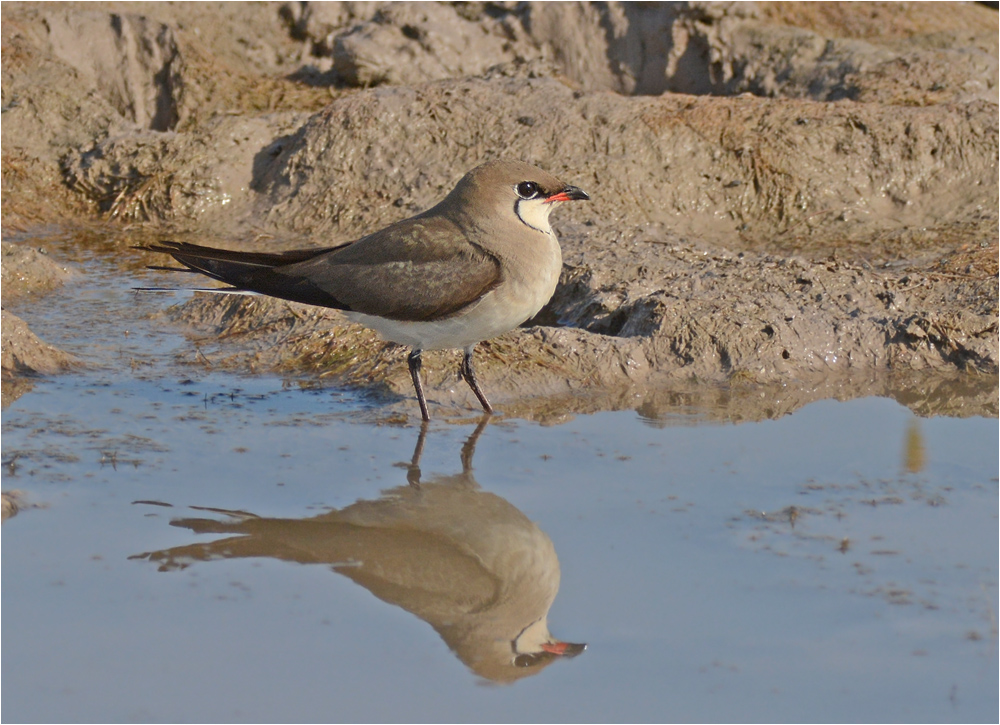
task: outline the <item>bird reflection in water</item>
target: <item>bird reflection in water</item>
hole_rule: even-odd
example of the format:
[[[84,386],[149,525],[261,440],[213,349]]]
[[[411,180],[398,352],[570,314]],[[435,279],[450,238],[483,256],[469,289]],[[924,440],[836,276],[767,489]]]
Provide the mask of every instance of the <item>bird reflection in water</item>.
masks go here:
[[[427,434],[427,424],[422,425],[411,463],[406,466],[408,484],[384,491],[377,500],[357,502],[342,509],[303,519],[264,518],[244,511],[202,509],[226,515],[227,519],[187,518],[170,522],[195,533],[234,534],[228,538],[132,556],[158,563],[161,571],[183,569],[194,562],[228,558],[268,557],[307,564],[326,564],[384,601],[400,607],[430,624],[459,658],[475,673],[494,682],[510,682],[537,673],[555,660],[580,654],[587,646],[559,641],[548,632],[547,615],[559,588],[560,568],[551,539],[521,512],[500,496],[481,490],[472,473],[472,460],[476,444],[489,419],[486,415],[462,447],[460,474],[422,480],[419,462]]]

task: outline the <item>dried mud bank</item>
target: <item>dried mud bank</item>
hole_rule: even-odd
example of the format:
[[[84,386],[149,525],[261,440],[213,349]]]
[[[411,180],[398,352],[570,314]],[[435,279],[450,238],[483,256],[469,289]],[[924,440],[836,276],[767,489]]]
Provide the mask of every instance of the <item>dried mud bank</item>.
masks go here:
[[[434,204],[467,169],[493,157],[519,156],[585,188],[594,200],[556,218],[566,263],[559,290],[534,325],[482,345],[482,376],[507,413],[550,419],[551,411],[636,406],[658,411],[675,396],[760,403],[755,414],[728,402],[718,410],[736,418],[780,414],[788,403],[832,395],[894,394],[922,412],[996,415],[998,339],[998,189],[997,12],[972,4],[851,3],[506,4],[266,3],[253,4],[7,3],[3,5],[3,225],[5,234],[55,223],[112,222],[128,234],[169,234],[225,245],[280,249],[345,241]],[[393,394],[409,394],[402,352],[329,312],[279,302],[200,297],[170,314],[206,339],[189,357],[205,365],[307,372]],[[445,353],[427,355],[430,397],[446,407],[470,403],[455,375],[457,360]],[[3,368],[8,375],[6,311]],[[942,389],[959,398],[941,405]]]
[[[871,103],[684,96],[624,97],[606,93],[584,95],[551,78],[532,78],[530,68],[507,68],[481,78],[446,81],[415,87],[386,87],[349,94],[309,117],[299,114],[261,119],[221,119],[199,135],[146,133],[108,139],[66,161],[67,179],[113,217],[169,223],[176,229],[222,236],[257,230],[287,238],[274,244],[327,244],[351,239],[436,203],[467,169],[497,156],[520,155],[590,190],[593,202],[571,214],[604,232],[605,244],[593,244],[596,255],[622,232],[655,224],[664,234],[688,237],[738,250],[753,247],[840,251],[850,244],[880,255],[948,247],[958,235],[984,241],[996,233],[998,125],[996,104],[979,101],[955,106],[889,107]]]
[[[31,380],[38,375],[55,374],[74,367],[76,362],[73,356],[40,340],[22,319],[5,309],[9,304],[34,303],[42,294],[55,288],[74,276],[74,271],[57,263],[41,250],[23,245],[2,242],[2,265],[0,269],[4,307],[0,324],[0,358],[2,373],[2,394],[0,404],[4,407],[32,387]]]
[[[683,408],[685,395],[728,420],[772,417],[819,398],[889,395],[917,410],[958,415],[997,415],[997,390],[994,317],[977,305],[987,279],[959,288],[932,272],[886,273],[845,262],[815,262],[755,253],[727,254],[640,238],[621,244],[645,259],[643,277],[652,283],[643,294],[630,299],[628,282],[606,283],[589,265],[569,266],[557,295],[538,317],[547,324],[523,328],[480,345],[477,363],[481,378],[507,414],[548,420],[563,413],[647,406],[661,416],[668,400]],[[347,322],[339,313],[270,299],[201,296],[170,311],[171,318],[202,331],[188,360],[209,367],[304,372],[373,389],[392,398],[410,395],[404,349],[382,342],[374,333]],[[456,353],[425,353],[425,376],[432,405],[475,410],[475,401],[458,377]],[[946,404],[940,399],[941,390],[950,390],[956,399]],[[721,394],[728,402],[721,406],[711,401]],[[741,402],[734,410],[730,398]]]

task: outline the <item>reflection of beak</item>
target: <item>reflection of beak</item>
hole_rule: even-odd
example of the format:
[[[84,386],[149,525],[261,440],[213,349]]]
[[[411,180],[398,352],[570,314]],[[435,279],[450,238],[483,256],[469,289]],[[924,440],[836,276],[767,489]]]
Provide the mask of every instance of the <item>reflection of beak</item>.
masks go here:
[[[577,644],[558,641],[554,642],[541,644],[542,649],[548,653],[565,657],[574,657],[580,654],[587,648],[587,644]]]
[[[561,191],[546,198],[544,203],[560,202],[574,200],[590,200],[589,195],[580,188],[573,186],[566,186]]]
[[[513,661],[514,666],[520,668],[536,667],[550,662],[557,657],[572,658],[580,654],[587,648],[587,644],[577,644],[558,641],[541,644],[542,652],[518,654]]]

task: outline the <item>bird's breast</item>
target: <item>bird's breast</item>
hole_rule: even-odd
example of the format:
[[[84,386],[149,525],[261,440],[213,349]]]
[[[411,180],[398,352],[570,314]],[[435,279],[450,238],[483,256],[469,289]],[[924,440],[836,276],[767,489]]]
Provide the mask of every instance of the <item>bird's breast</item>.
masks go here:
[[[514,305],[521,307],[525,315],[517,324],[521,323],[537,314],[550,299],[554,293],[560,277],[562,266],[561,249],[554,233],[550,232],[539,235],[539,242],[509,258],[505,272],[505,282],[509,282],[508,296]]]

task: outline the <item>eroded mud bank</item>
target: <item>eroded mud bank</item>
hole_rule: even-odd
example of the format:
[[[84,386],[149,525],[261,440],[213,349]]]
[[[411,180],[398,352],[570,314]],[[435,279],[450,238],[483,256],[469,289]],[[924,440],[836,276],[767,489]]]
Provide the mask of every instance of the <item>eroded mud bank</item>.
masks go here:
[[[778,414],[791,401],[833,395],[895,394],[918,410],[996,415],[998,156],[996,12],[977,5],[863,3],[849,5],[688,3],[676,5],[260,3],[240,11],[224,4],[3,4],[3,221],[5,236],[29,241],[37,229],[101,224],[130,269],[138,259],[125,249],[133,239],[166,235],[252,249],[330,245],[420,211],[439,199],[468,168],[491,158],[514,155],[541,166],[586,189],[594,200],[556,218],[566,263],[559,290],[534,325],[482,345],[481,369],[491,393],[509,414],[548,418],[546,411],[651,405],[675,395],[762,402],[756,412],[732,410],[734,417]],[[329,312],[276,302],[200,297],[168,314],[205,341],[189,353],[192,364],[303,372],[394,394],[407,394],[404,353]],[[28,363],[18,349],[18,296],[8,296],[8,252],[4,251],[4,382],[26,371],[55,372],[66,358]],[[427,356],[430,398],[443,405],[466,405],[466,391],[454,383],[457,360],[443,352]],[[913,390],[954,391],[955,403],[938,405]]]

